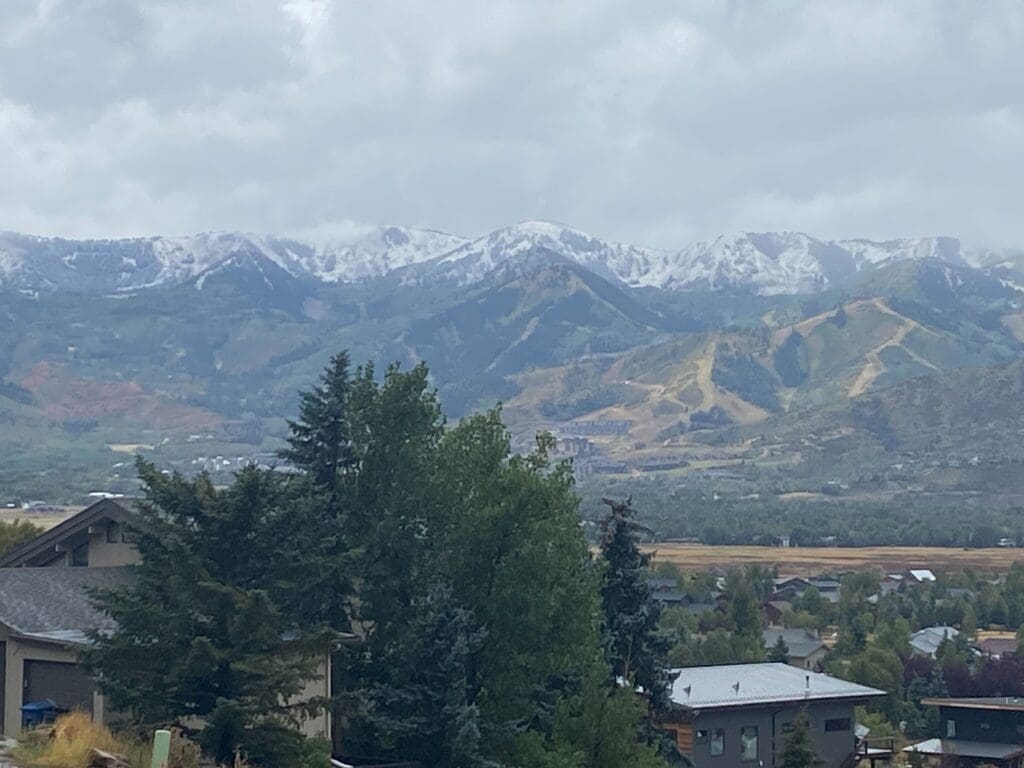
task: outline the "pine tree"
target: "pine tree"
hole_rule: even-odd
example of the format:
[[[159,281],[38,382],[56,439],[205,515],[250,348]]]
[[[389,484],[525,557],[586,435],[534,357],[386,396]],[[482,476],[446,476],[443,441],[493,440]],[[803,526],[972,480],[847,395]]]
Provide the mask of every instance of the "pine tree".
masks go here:
[[[635,513],[628,499],[622,503],[604,499],[610,510],[601,523],[600,551],[603,568],[601,591],[603,625],[608,658],[614,677],[642,690],[653,712],[662,713],[668,709],[668,680],[664,667],[665,658],[672,642],[658,631],[662,605],[653,599],[650,589],[647,568],[651,557],[640,551],[638,544],[641,527],[634,521]]]
[[[486,633],[477,626],[471,612],[459,606],[449,585],[435,582],[422,599],[416,601],[407,622],[407,630],[380,661],[381,678],[373,684],[370,693],[372,704],[370,722],[378,739],[389,748],[396,759],[413,760],[434,768],[473,768],[486,765],[481,753],[481,729],[479,709],[475,702],[478,686],[475,676],[475,663]]]
[[[771,662],[779,662],[788,664],[790,660],[789,649],[785,642],[781,632],[773,648],[768,652],[767,660]]]
[[[292,562],[278,547],[283,520],[290,520],[291,496],[282,476],[250,467],[240,472],[231,488],[217,490],[206,474],[190,481],[177,474],[166,476],[141,458],[137,465],[146,495],[134,527],[140,559],[131,585],[94,594],[95,605],[114,619],[118,627],[112,634],[97,633],[85,657],[114,708],[131,712],[144,723],[161,724],[194,717],[206,722],[200,741],[217,759],[227,762],[238,748],[256,765],[287,766],[301,753],[302,737],[296,729],[303,716],[322,709],[327,702],[296,699],[335,640],[328,628],[308,625],[294,605],[294,584],[303,582],[303,564]]]
[[[349,370],[350,363],[348,353],[343,351],[332,357],[321,378],[321,383],[300,394],[299,415],[297,420],[288,422],[291,434],[288,438],[289,448],[281,451],[279,455],[307,473],[321,487],[333,492],[340,480],[340,475],[351,468],[354,462],[351,449],[351,434],[347,416],[347,407],[352,385]]]
[[[810,736],[809,722],[806,711],[801,711],[794,723],[794,730],[785,738],[778,762],[780,768],[819,768],[825,764],[815,751]]]

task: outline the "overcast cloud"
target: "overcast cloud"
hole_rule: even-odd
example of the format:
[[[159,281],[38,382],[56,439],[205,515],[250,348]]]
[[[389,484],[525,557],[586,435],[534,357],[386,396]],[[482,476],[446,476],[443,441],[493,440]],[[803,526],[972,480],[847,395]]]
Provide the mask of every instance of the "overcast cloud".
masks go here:
[[[285,233],[329,228],[349,222],[403,223],[474,235],[525,218],[552,218],[612,239],[669,247],[731,231],[795,229],[827,237],[953,234],[975,244],[1024,245],[1024,2],[727,0],[585,0],[502,2],[490,0],[251,0],[4,0],[0,5],[0,229],[80,236],[188,233],[212,228]]]

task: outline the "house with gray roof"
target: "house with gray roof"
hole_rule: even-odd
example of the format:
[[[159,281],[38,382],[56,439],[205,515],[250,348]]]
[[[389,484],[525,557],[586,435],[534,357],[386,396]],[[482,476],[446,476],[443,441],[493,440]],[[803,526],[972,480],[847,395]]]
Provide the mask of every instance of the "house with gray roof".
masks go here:
[[[945,640],[954,640],[960,633],[956,628],[948,626],[933,626],[924,628],[914,633],[909,640],[909,644],[913,652],[930,657],[935,658],[938,649]]]
[[[91,588],[108,588],[127,584],[128,576],[125,568],[0,568],[0,667],[3,673],[3,684],[0,688],[0,722],[5,735],[16,736],[21,730],[21,706],[28,702],[49,699],[63,709],[77,709],[89,713],[100,721],[104,719],[103,697],[96,691],[93,681],[78,663],[78,651],[88,644],[90,632],[114,629],[111,620],[94,609],[87,596]]]
[[[802,669],[813,670],[818,670],[827,652],[827,648],[816,632],[807,629],[795,628],[791,629],[777,628],[766,628],[762,633],[763,640],[766,650],[771,651],[778,643],[780,638],[788,650],[789,664]]]
[[[1020,768],[1024,763],[1024,700],[1011,697],[990,697],[986,698],[959,698],[923,699],[922,704],[938,708],[939,713],[940,735],[909,746],[902,751],[908,755],[917,755],[922,761],[935,766],[972,766],[989,765],[1001,768]]]
[[[678,747],[697,768],[748,768],[752,765],[773,768],[778,765],[785,740],[801,712],[806,711],[810,724],[810,734],[816,751],[823,761],[823,768],[839,768],[850,763],[858,753],[854,717],[854,707],[886,694],[882,691],[780,663],[755,663],[684,668],[672,671],[674,678],[670,694],[672,712],[659,726],[671,733]]]
[[[124,587],[132,583],[131,566],[140,560],[132,539],[130,526],[137,513],[131,501],[103,499],[11,552],[0,560],[0,725],[5,736],[15,737],[21,732],[21,707],[28,702],[50,699],[61,709],[85,711],[100,723],[109,720],[102,695],[80,661],[80,653],[90,643],[92,634],[117,628],[111,618],[95,609],[90,599],[91,589]],[[301,695],[307,699],[330,696],[330,657],[326,653],[316,677],[309,681]],[[311,737],[330,737],[330,715],[322,713],[303,722],[303,731]]]

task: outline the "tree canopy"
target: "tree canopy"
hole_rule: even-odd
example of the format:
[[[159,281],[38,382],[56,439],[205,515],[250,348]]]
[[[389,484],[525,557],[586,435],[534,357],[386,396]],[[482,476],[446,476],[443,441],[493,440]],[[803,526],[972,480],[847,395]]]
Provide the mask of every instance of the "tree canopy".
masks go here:
[[[472,415],[448,430],[425,366],[351,369],[346,353],[333,357],[320,382],[302,395],[284,458],[292,472],[247,468],[225,489],[216,489],[205,475],[192,481],[139,462],[147,497],[138,522],[141,560],[134,585],[97,596],[97,602],[118,622],[119,630],[98,640],[89,658],[116,704],[153,723],[193,715],[205,719],[204,741],[219,757],[238,747],[257,765],[289,765],[270,754],[272,744],[290,742],[299,710],[324,706],[326,702],[295,703],[295,695],[327,648],[334,648],[333,706],[342,727],[334,749],[382,759],[415,760],[432,768],[473,768],[500,764],[560,768],[663,765],[644,736],[645,706],[633,692],[614,685],[602,629],[601,570],[591,557],[581,529],[571,467],[549,459],[552,440],[543,435],[529,454],[516,455],[498,409]],[[618,585],[631,597],[641,638],[658,622],[634,561]],[[657,691],[657,653],[652,635],[629,664],[648,691]],[[350,628],[358,638],[339,647],[333,640]],[[254,738],[264,724],[265,743]]]

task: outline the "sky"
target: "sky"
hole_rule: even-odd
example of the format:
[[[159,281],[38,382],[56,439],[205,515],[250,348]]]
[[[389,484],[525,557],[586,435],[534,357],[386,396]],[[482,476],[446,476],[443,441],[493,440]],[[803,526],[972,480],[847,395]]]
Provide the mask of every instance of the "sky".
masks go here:
[[[523,219],[553,219],[612,240],[669,248],[737,231],[798,230],[825,238],[954,235],[973,245],[1024,246],[1024,4],[1018,0],[807,0],[705,0],[286,0],[4,0],[0,5],[0,229],[76,237],[182,234],[214,229],[286,234],[342,232],[371,222],[424,226],[473,237]]]

